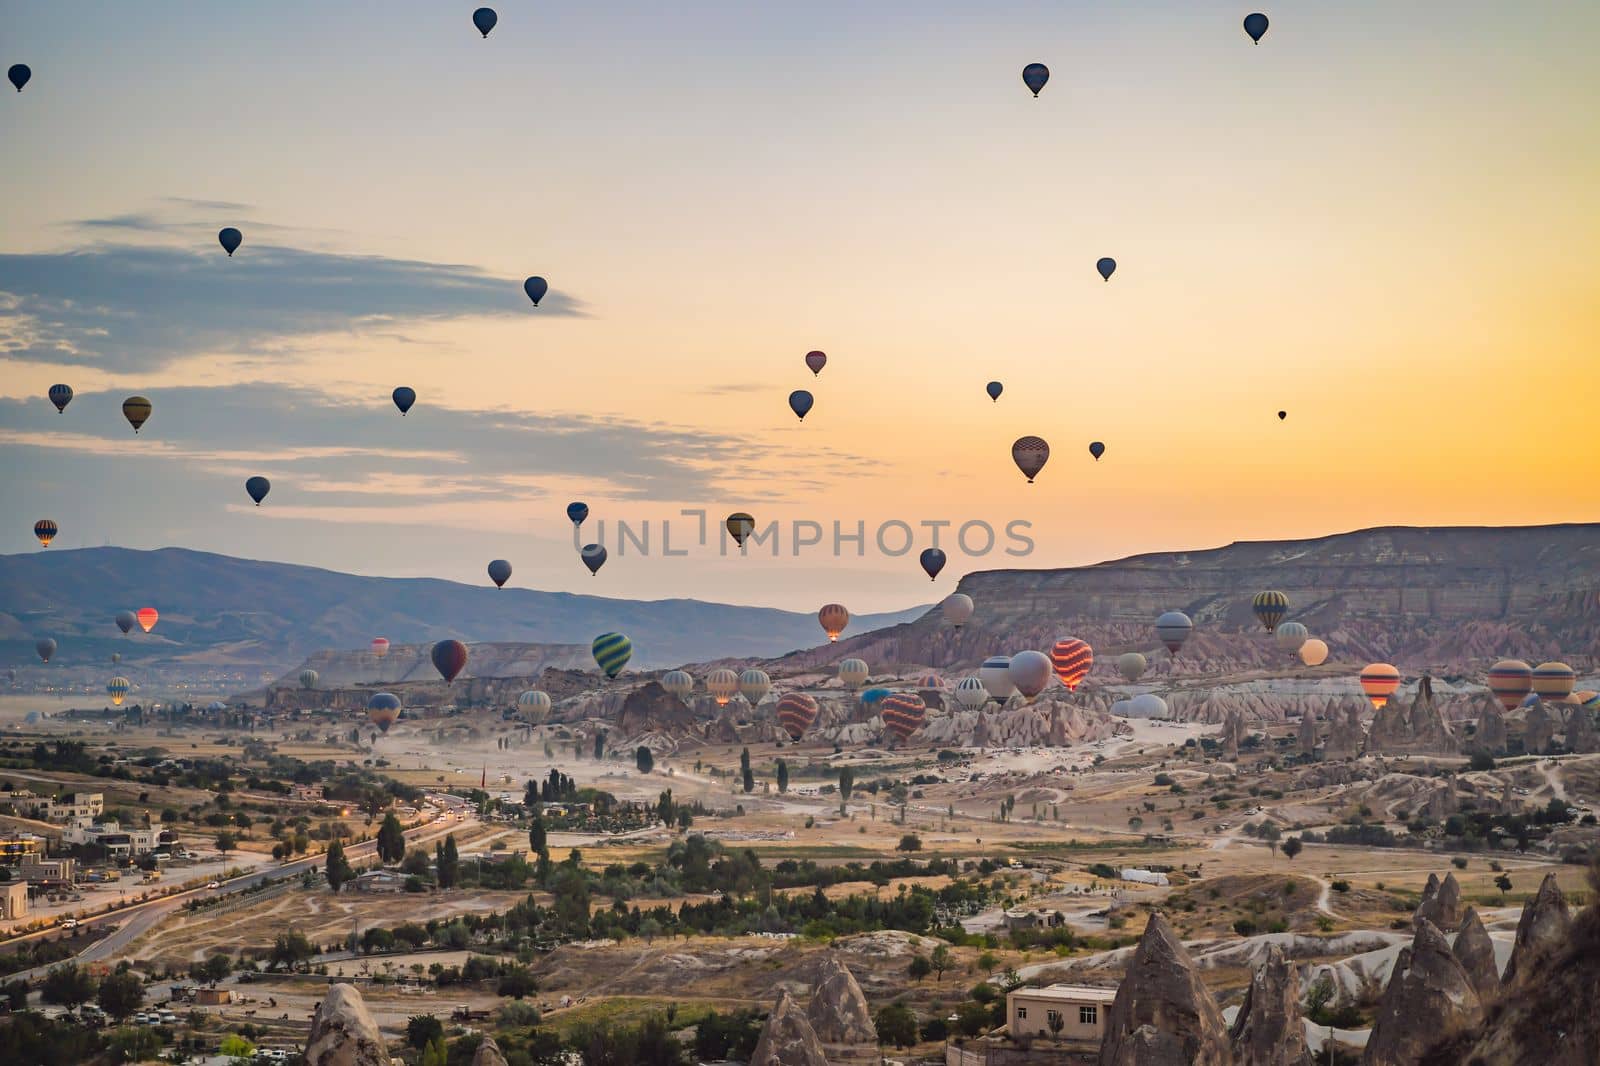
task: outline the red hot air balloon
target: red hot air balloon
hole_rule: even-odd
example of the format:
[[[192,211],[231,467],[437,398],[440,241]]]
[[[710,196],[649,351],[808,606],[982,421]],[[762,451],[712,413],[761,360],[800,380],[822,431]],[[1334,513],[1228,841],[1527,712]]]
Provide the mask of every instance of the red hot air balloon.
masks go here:
[[[1392,665],[1384,663],[1373,663],[1364,668],[1359,677],[1361,687],[1375,708],[1381,710],[1400,685],[1401,677],[1399,670]]]
[[[1093,664],[1093,652],[1089,644],[1081,639],[1068,637],[1056,642],[1050,653],[1051,663],[1056,675],[1069,691],[1074,691],[1088,673]]]
[[[371,642],[371,650],[375,657],[380,659],[385,657],[388,653],[390,646],[390,642],[387,638],[381,637],[375,637]]]
[[[820,371],[826,366],[827,358],[825,353],[815,350],[807,353],[805,357],[805,362],[808,368],[813,372],[814,376],[820,375]]]
[[[136,615],[136,618],[143,631],[148,633],[154,628],[158,621],[159,615],[156,609],[152,607],[140,608]]]
[[[885,697],[879,704],[879,714],[888,732],[903,741],[921,729],[926,720],[926,703],[917,694],[897,692]]]
[[[792,740],[798,741],[816,720],[819,710],[816,700],[810,695],[803,693],[788,693],[781,698],[776,709],[776,716],[779,723]]]
[[[466,665],[468,658],[468,650],[464,644],[458,640],[448,639],[436,643],[431,650],[432,663],[447,683],[452,683]]]
[[[1014,462],[1030,484],[1045,465],[1049,457],[1050,451],[1048,443],[1036,436],[1025,436],[1015,441],[1012,447],[1012,454]]]

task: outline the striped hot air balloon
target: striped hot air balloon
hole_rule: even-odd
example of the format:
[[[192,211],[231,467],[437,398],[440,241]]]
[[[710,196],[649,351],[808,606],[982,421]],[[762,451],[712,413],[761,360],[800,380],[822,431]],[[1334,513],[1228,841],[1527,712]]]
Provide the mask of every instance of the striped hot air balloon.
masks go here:
[[[369,721],[378,727],[380,731],[387,733],[401,713],[401,701],[396,695],[386,692],[378,692],[368,699],[367,708]]]
[[[446,639],[435,643],[431,651],[431,660],[436,669],[448,685],[462,672],[468,660],[468,649],[461,641],[452,639]]]
[[[138,610],[136,614],[136,620],[144,632],[148,633],[152,631],[159,619],[159,612],[154,607],[145,607]]]
[[[848,610],[842,605],[835,603],[831,603],[823,606],[818,613],[818,620],[827,635],[830,642],[834,642],[847,626],[850,618]]]
[[[1533,689],[1533,669],[1525,661],[1508,659],[1496,662],[1491,668],[1488,675],[1488,684],[1491,691],[1507,711],[1514,710],[1523,698]]]
[[[878,712],[887,731],[900,740],[904,741],[921,729],[926,720],[927,710],[923,698],[913,693],[895,692],[884,698],[879,705]]]
[[[954,692],[955,698],[961,705],[969,710],[975,710],[982,707],[990,698],[990,694],[981,678],[974,676],[968,676],[960,680],[956,685]]]
[[[388,639],[383,637],[376,637],[371,642],[371,650],[374,656],[379,659],[386,657],[390,647],[390,643]]]
[[[1189,637],[1193,628],[1193,622],[1187,614],[1181,611],[1171,610],[1160,615],[1156,621],[1155,626],[1158,637],[1167,648],[1171,654],[1176,655]]]
[[[122,405],[122,411],[126,419],[137,434],[150,417],[153,409],[151,402],[143,396],[134,395],[127,398]]]
[[[1553,702],[1564,700],[1572,691],[1576,682],[1575,670],[1563,662],[1546,662],[1535,668],[1532,675],[1533,690],[1541,700]]]
[[[303,689],[310,690],[315,689],[319,679],[319,675],[317,671],[310,669],[306,669],[301,672],[298,679],[300,684]]]
[[[130,682],[125,677],[117,676],[110,679],[107,684],[106,689],[114,706],[120,706],[131,688]]]
[[[670,694],[681,700],[686,700],[693,692],[694,682],[692,676],[682,670],[673,670],[662,676],[660,684]]]
[[[1288,598],[1283,592],[1269,590],[1257,593],[1252,600],[1252,611],[1268,633],[1272,632],[1286,615],[1288,608]]]
[[[851,658],[843,661],[839,664],[838,673],[841,680],[845,685],[853,690],[858,689],[865,683],[869,675],[868,665],[864,660],[857,658]]]
[[[793,692],[785,695],[779,700],[776,710],[776,719],[792,740],[798,741],[813,724],[818,716],[819,708],[815,698],[805,693]]]
[[[1289,653],[1297,653],[1302,645],[1309,639],[1309,632],[1306,626],[1298,622],[1281,622],[1273,631],[1274,640],[1278,648]]]
[[[930,670],[919,675],[917,681],[917,688],[922,690],[941,691],[944,686],[944,681],[937,671]]]
[[[997,655],[986,658],[980,667],[978,677],[990,695],[997,700],[1003,702],[1016,692],[1016,687],[1011,679],[1009,670],[1011,661],[1009,656]]]
[[[1385,663],[1374,663],[1367,666],[1358,677],[1363,691],[1372,703],[1375,709],[1383,709],[1389,698],[1399,688],[1401,681],[1400,671],[1393,665]]]
[[[706,687],[719,706],[725,706],[738,691],[739,677],[733,670],[719,667],[706,676]]]
[[[41,519],[35,523],[33,528],[34,534],[43,547],[48,547],[59,531],[57,523],[49,519]]]
[[[609,632],[596,637],[592,643],[592,654],[597,664],[607,677],[614,679],[623,669],[631,657],[632,649],[631,641],[624,634]]]
[[[754,668],[748,668],[739,675],[739,691],[753,708],[757,706],[771,688],[771,679],[764,671]]]
[[[1568,701],[1585,708],[1591,708],[1600,707],[1600,692],[1588,690],[1573,692],[1568,698]]]
[[[552,700],[546,692],[536,689],[529,689],[520,694],[517,701],[517,710],[529,724],[539,724],[547,717],[552,708]]]
[[[1059,641],[1054,645],[1050,654],[1051,663],[1056,675],[1070,692],[1074,692],[1083,679],[1089,672],[1093,662],[1093,653],[1089,644],[1081,639],[1069,637]]]

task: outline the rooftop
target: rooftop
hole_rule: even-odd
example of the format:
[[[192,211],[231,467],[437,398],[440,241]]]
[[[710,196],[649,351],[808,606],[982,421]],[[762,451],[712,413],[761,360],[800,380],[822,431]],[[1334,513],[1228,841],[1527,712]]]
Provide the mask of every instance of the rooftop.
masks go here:
[[[1043,988],[1026,987],[1014,989],[1012,994],[1034,999],[1055,1000],[1070,1002],[1084,1002],[1111,1003],[1115,998],[1117,989],[1109,988],[1063,984],[1054,984]]]

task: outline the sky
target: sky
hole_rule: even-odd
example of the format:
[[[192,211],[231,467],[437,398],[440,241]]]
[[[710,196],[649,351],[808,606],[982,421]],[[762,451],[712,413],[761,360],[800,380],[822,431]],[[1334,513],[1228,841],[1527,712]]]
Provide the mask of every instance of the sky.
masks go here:
[[[803,609],[834,599],[866,612],[930,601],[974,569],[1079,565],[1134,554],[1392,525],[1515,524],[1600,520],[1600,261],[1599,6],[1588,2],[1282,3],[1259,47],[1240,28],[1247,7],[1213,3],[700,2],[585,5],[502,1],[488,40],[471,27],[472,2],[280,3],[12,4],[0,8],[0,65],[30,64],[25,92],[0,92],[6,175],[0,258],[0,552],[34,551],[33,520],[55,519],[61,546],[189,547],[366,573],[482,580],[488,559],[510,559],[513,585],[640,598],[679,596]],[[564,508],[584,499],[612,557],[594,578],[581,565]],[[721,552],[713,530],[733,510],[779,532],[744,558]],[[1028,434],[1051,442],[1051,461],[1031,486],[1010,462],[1011,441]],[[155,414],[136,437],[118,411],[132,393],[150,397]],[[931,585],[916,560],[937,534],[950,562]],[[1019,76],[1035,60],[1053,72],[1036,100]],[[242,490],[252,473],[274,484],[259,510]],[[531,273],[552,286],[537,310],[520,289]],[[44,396],[59,381],[78,393],[60,416]],[[419,393],[404,419],[388,400],[397,384]],[[803,423],[787,407],[794,388],[817,398]],[[223,225],[245,234],[232,260],[215,240]],[[830,358],[817,378],[802,363],[813,348]]]

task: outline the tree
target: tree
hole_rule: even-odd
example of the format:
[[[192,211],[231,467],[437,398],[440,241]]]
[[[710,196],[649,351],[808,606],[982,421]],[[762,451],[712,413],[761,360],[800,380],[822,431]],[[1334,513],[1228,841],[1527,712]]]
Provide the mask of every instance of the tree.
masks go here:
[[[443,1036],[443,1025],[437,1017],[430,1014],[410,1016],[406,1028],[406,1039],[408,1046],[420,1050],[424,1048],[434,1040]]]
[[[904,834],[897,845],[897,850],[904,852],[913,852],[920,851],[922,847],[922,843],[919,836],[915,834]]]
[[[92,973],[74,963],[68,962],[52,968],[46,974],[42,988],[43,999],[46,1003],[63,1006],[71,1010],[88,1001],[95,995],[96,985]]]
[[[929,960],[938,981],[942,981],[943,973],[954,965],[954,960],[948,945],[941,943],[935,947]]]
[[[1064,1026],[1064,1015],[1058,1010],[1049,1010],[1047,1013],[1047,1024],[1053,1039],[1059,1039],[1062,1030]]]
[[[658,819],[667,827],[672,827],[676,821],[676,806],[671,790],[668,789],[659,794],[656,812]]]
[[[224,855],[236,848],[237,844],[237,838],[233,832],[224,830],[218,833],[215,839],[215,845],[218,851]]]
[[[98,992],[98,1003],[103,1011],[119,1022],[138,1011],[144,1001],[144,984],[139,975],[130,970],[122,970],[109,975],[101,982]]]
[[[407,852],[401,864],[401,871],[409,875],[420,878],[428,876],[430,872],[430,859],[426,851],[421,848],[415,848]]]
[[[1268,843],[1269,850],[1275,854],[1278,849],[1279,842],[1281,838],[1281,829],[1276,823],[1268,821],[1262,824],[1259,833],[1260,838]]]
[[[636,767],[640,773],[647,774],[652,772],[654,763],[653,754],[647,746],[641,745],[636,749]]]
[[[874,1018],[880,1045],[893,1044],[898,1047],[906,1047],[914,1045],[917,1040],[917,1027],[915,1015],[904,1003],[896,1002],[880,1008]]]
[[[429,1043],[423,1050],[419,1062],[419,1066],[448,1066],[448,1055],[442,1035]]]
[[[606,730],[600,730],[595,733],[593,744],[593,758],[597,761],[603,759],[607,735]]]
[[[977,961],[978,968],[988,974],[992,974],[998,964],[998,960],[992,951],[985,951],[978,956]]]
[[[751,765],[750,756],[748,747],[744,747],[741,752],[740,763],[741,771],[748,771]]]
[[[238,1033],[228,1033],[222,1039],[219,1050],[222,1055],[235,1061],[248,1063],[253,1057],[256,1049],[254,1044],[248,1039]]]
[[[436,871],[438,884],[441,889],[452,888],[458,883],[460,871],[460,858],[458,848],[453,833],[448,835],[436,854]]]
[[[920,983],[933,969],[932,965],[927,957],[919,954],[913,956],[908,968],[908,972],[910,977]]]
[[[381,862],[386,865],[392,865],[401,862],[405,854],[405,841],[403,829],[395,813],[391,810],[385,816],[376,836],[376,849]]]
[[[840,770],[839,779],[839,789],[842,802],[847,802],[850,797],[854,783],[854,775],[851,767],[847,766]]]
[[[754,783],[753,772],[747,764],[742,771],[742,783],[743,791],[748,794],[752,792],[754,788]]]
[[[1495,878],[1494,883],[1500,892],[1502,905],[1504,905],[1506,894],[1512,889],[1512,882],[1510,876],[1502,872]]]
[[[191,970],[191,974],[208,984],[214,986],[228,976],[232,969],[231,957],[225,951],[208,956],[204,962],[196,964],[196,968]]]
[[[1282,841],[1281,848],[1283,854],[1292,861],[1303,849],[1303,843],[1299,837],[1290,837]]]
[[[354,877],[354,870],[346,859],[342,843],[335,839],[330,842],[326,857],[326,875],[329,886],[334,893],[338,893],[343,885]]]
[[[789,782],[789,772],[786,763],[783,759],[778,759],[776,765],[776,782],[777,788],[780,794],[787,793]]]
[[[278,934],[268,956],[269,968],[276,969],[281,966],[292,973],[314,955],[315,951],[303,932],[296,929],[292,929],[287,932]]]
[[[161,1036],[153,1029],[146,1027],[125,1027],[113,1032],[108,1038],[108,1046],[115,1056],[114,1061],[128,1063],[135,1063],[157,1060],[162,1048]]]

